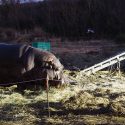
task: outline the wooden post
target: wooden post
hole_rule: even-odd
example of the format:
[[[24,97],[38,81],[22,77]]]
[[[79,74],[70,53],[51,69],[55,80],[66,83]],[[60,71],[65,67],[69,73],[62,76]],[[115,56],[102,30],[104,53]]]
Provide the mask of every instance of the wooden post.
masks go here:
[[[47,103],[48,113],[49,118],[50,116],[50,112],[49,99],[49,79],[47,74],[46,81],[46,86],[47,98]]]
[[[118,72],[118,76],[121,77],[121,73],[120,66],[120,62],[119,60],[117,64]]]

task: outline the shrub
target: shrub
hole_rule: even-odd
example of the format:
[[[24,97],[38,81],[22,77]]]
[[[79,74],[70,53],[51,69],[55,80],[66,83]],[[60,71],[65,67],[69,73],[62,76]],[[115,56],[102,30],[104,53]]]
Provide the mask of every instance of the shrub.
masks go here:
[[[115,42],[119,44],[125,43],[125,33],[122,33],[118,34],[115,38]]]

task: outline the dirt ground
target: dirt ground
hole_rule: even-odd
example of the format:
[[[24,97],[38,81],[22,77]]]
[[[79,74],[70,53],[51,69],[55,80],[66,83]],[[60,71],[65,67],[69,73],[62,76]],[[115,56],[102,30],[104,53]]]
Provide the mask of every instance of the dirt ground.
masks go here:
[[[65,67],[66,69],[75,70],[79,69],[83,69],[87,67],[91,66],[102,61],[118,54],[119,53],[123,52],[125,47],[125,44],[117,44],[112,40],[90,40],[88,41],[82,40],[75,42],[77,41],[66,41],[66,40],[61,42],[61,41],[59,38],[56,42],[56,40],[52,40],[51,43],[52,48],[51,51],[53,53],[58,57]]]

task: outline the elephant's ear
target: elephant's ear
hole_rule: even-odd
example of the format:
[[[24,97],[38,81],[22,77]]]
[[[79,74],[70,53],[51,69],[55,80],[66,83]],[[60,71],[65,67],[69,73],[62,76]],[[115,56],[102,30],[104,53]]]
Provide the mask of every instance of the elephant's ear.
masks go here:
[[[24,54],[22,57],[23,63],[26,71],[30,71],[33,67],[34,69],[34,64],[35,66],[34,61],[34,53],[32,49],[28,49]]]

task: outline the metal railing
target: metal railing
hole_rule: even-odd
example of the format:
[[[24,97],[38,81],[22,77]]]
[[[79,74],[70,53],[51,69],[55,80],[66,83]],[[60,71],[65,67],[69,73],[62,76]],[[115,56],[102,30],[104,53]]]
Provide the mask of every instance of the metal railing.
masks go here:
[[[119,63],[124,60],[125,60],[125,52],[122,53],[117,55],[113,57],[101,62],[101,63],[96,64],[90,67],[85,69],[80,72],[81,74],[90,75],[93,73],[94,73],[105,68],[115,64],[118,63]]]

